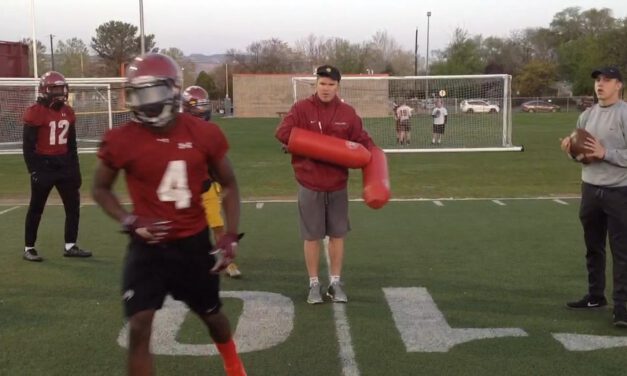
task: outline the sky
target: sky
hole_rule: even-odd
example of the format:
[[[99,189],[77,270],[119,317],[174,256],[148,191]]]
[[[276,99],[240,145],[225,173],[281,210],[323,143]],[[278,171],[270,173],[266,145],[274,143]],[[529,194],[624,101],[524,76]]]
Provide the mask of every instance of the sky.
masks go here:
[[[568,7],[577,6],[584,10],[592,8],[611,8],[615,18],[627,18],[627,0],[440,0],[431,2],[415,0],[235,0],[219,1],[199,0],[143,0],[144,28],[146,34],[155,34],[158,48],[178,47],[185,53],[219,54],[232,47],[242,51],[253,42],[276,37],[294,46],[295,42],[310,35],[343,38],[355,43],[367,41],[378,31],[385,31],[405,49],[413,52],[417,28],[419,55],[425,56],[428,30],[429,50],[444,49],[451,39],[455,28],[460,27],[473,35],[508,37],[512,32],[531,27],[548,27],[555,14]],[[65,40],[77,36],[88,45],[98,26],[111,20],[127,22],[140,27],[140,0],[0,0],[2,11],[0,15],[0,40],[17,41],[33,35],[31,4],[34,4],[35,36],[49,48],[50,34],[54,35],[54,40]]]

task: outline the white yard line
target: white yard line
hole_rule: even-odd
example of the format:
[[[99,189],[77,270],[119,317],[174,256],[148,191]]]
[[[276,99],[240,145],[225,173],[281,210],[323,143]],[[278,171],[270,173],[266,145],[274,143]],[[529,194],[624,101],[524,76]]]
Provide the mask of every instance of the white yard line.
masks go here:
[[[357,362],[356,362],[349,325],[346,313],[346,304],[340,303],[333,303],[334,316],[339,347],[339,356],[342,368],[342,376],[359,376],[360,374]],[[330,278],[330,261],[328,247],[329,240],[327,236],[323,241],[327,268]]]
[[[564,205],[569,205],[568,203],[560,199],[554,199],[553,201],[559,204]]]
[[[437,206],[442,207],[445,205],[439,200],[433,200],[433,203]]]
[[[500,206],[506,206],[506,204],[500,200],[498,200],[494,199],[496,200],[492,200],[492,202]]]
[[[20,206],[16,206],[12,207],[8,209],[6,209],[2,211],[0,211],[0,215],[2,215],[9,212],[14,210],[20,208]]]
[[[264,202],[257,202],[256,204],[256,208],[258,209],[262,209],[264,206]]]

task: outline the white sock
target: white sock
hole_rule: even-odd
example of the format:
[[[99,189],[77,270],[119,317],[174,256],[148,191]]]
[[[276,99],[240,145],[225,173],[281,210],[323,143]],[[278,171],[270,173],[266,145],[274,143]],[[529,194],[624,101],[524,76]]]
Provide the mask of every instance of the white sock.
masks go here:
[[[35,248],[33,247],[31,247],[25,246],[25,252],[30,250]]]
[[[335,283],[339,283],[340,281],[340,276],[338,275],[331,275],[330,278],[330,282],[331,284]]]
[[[66,251],[70,250],[74,245],[75,247],[75,243],[65,243],[65,249]]]
[[[314,285],[315,284],[319,284],[319,280],[317,276],[315,277],[310,277],[309,280],[309,285],[310,287]]]

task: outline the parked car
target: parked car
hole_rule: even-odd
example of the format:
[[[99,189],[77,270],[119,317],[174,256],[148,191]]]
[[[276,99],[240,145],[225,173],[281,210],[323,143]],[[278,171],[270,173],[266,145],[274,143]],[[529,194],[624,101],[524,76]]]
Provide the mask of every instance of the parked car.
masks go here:
[[[492,104],[484,100],[476,99],[470,99],[468,100],[463,100],[460,104],[460,108],[463,113],[497,113],[501,110],[498,105]]]
[[[521,110],[524,112],[556,112],[560,111],[560,106],[546,101],[538,100],[529,101],[525,102],[521,105]]]
[[[577,107],[580,111],[584,111],[586,109],[590,107],[594,104],[594,97],[590,96],[586,96],[584,97],[580,97],[577,102]]]

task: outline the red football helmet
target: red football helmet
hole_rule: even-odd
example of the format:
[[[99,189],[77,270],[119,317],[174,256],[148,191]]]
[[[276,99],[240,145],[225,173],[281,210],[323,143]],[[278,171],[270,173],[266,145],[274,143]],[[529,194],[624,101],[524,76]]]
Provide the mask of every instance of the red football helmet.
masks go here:
[[[182,95],[182,99],[183,111],[192,115],[206,120],[210,120],[211,112],[211,105],[207,91],[202,87],[193,85],[195,86],[190,86],[185,89]]]
[[[128,93],[127,98],[129,106],[134,116],[135,120],[149,126],[162,127],[166,125],[175,117],[180,105],[181,71],[177,63],[168,56],[156,53],[149,53],[135,58],[127,69]]]
[[[39,84],[39,97],[50,103],[50,105],[64,103],[67,101],[69,93],[69,87],[64,77],[61,73],[54,71],[48,71],[41,76]]]

